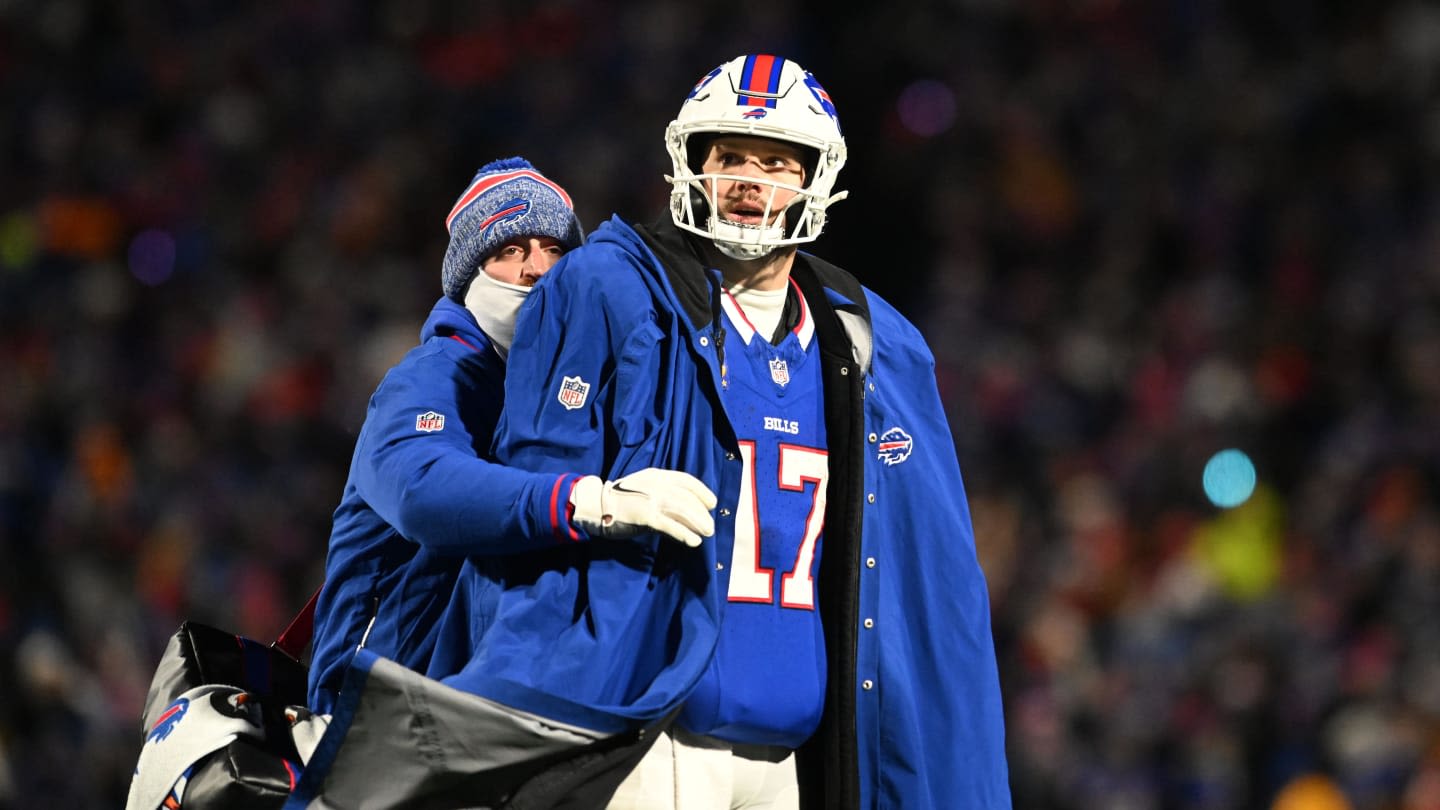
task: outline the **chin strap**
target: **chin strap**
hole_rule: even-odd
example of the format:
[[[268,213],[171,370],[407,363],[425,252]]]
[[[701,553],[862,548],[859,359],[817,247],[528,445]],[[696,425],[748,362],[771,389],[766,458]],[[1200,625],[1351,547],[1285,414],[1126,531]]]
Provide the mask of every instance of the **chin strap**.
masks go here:
[[[725,255],[735,260],[748,261],[764,258],[778,248],[759,245],[727,242],[717,239],[712,240],[716,248]]]

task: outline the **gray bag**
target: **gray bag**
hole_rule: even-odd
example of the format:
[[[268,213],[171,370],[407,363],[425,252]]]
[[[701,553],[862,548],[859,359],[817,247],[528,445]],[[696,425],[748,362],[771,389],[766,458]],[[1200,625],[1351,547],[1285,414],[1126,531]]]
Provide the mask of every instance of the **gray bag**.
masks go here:
[[[454,808],[490,808],[494,810],[602,810],[669,720],[647,728],[610,735],[556,723],[450,687],[362,649],[350,666],[329,723],[309,759],[302,779],[287,807],[293,810],[334,810],[357,807],[399,807],[435,810]]]

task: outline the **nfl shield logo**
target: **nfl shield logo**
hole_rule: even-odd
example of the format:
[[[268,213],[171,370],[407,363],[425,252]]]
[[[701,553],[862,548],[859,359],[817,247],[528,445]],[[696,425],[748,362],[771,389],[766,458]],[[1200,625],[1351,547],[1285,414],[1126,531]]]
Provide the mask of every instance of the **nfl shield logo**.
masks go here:
[[[577,376],[567,376],[562,378],[562,382],[557,397],[560,403],[568,410],[579,408],[584,405],[588,396],[590,385]]]
[[[429,411],[416,416],[416,430],[423,432],[434,432],[443,430],[445,419],[444,415],[433,411]]]
[[[774,358],[769,361],[769,366],[772,379],[776,384],[783,387],[787,385],[789,381],[788,366],[785,360],[778,358]]]

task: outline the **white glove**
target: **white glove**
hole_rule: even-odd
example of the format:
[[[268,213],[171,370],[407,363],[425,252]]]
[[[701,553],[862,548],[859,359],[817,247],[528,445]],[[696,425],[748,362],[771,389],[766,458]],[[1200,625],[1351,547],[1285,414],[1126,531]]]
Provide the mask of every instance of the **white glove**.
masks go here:
[[[604,482],[597,476],[585,476],[577,481],[571,492],[570,502],[574,508],[571,519],[588,533],[605,538],[627,538],[651,530],[665,534],[693,548],[714,533],[714,521],[710,512],[717,504],[716,496],[698,479],[687,473],[656,468],[647,468],[613,481]]]

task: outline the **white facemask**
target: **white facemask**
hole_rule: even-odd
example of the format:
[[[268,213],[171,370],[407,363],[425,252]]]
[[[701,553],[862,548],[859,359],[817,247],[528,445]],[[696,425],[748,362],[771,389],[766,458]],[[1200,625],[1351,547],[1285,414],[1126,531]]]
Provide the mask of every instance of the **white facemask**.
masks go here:
[[[518,310],[530,291],[530,287],[501,282],[491,277],[482,270],[475,277],[465,294],[464,302],[467,309],[473,314],[482,330],[493,342],[498,353],[502,359],[506,359],[513,339]]]

